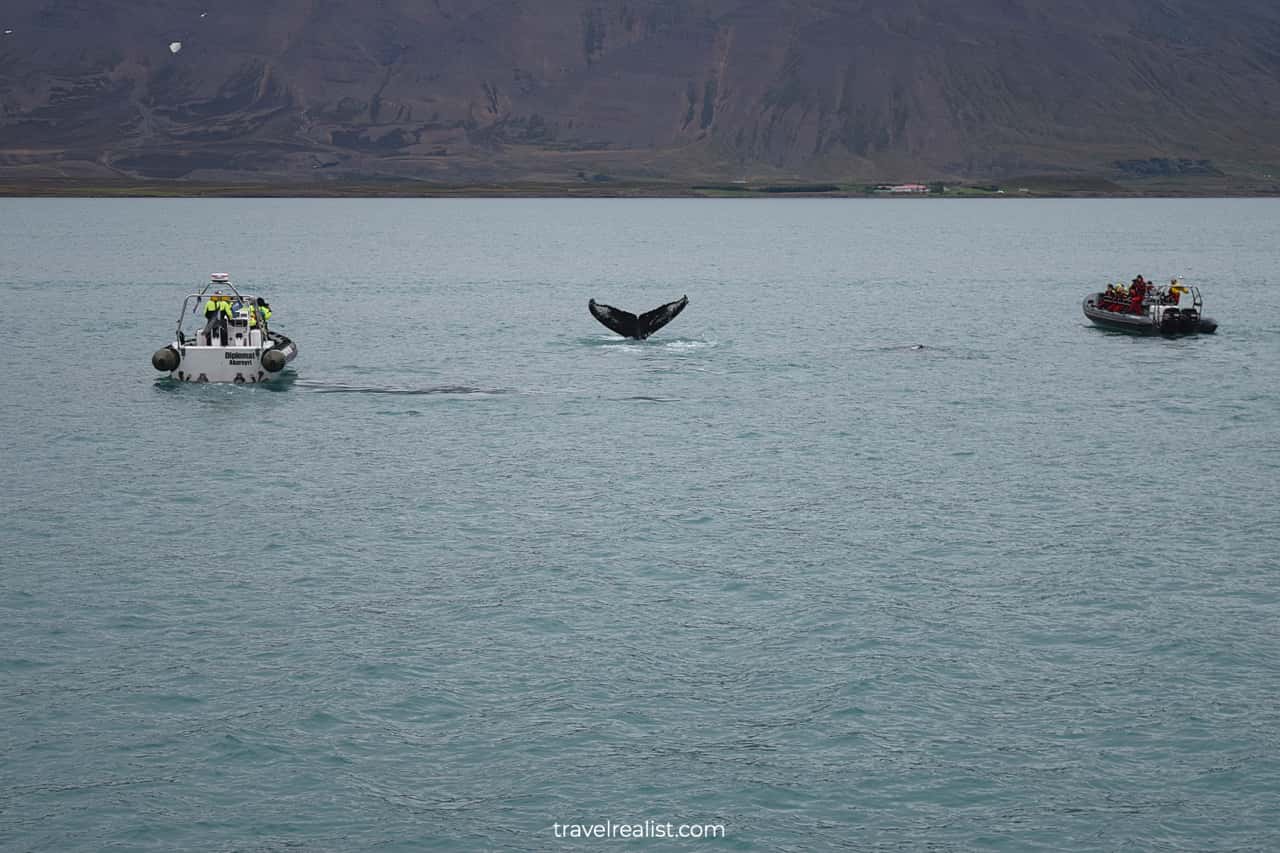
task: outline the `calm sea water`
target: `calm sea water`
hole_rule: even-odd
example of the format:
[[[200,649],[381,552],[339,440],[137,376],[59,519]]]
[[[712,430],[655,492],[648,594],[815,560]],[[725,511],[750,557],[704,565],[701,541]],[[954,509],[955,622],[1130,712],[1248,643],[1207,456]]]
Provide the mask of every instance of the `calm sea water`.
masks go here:
[[[1280,201],[0,200],[0,847],[18,850],[532,850],[562,847],[553,824],[654,821],[725,825],[723,841],[576,842],[585,849],[1275,849],[1280,846],[1280,308]],[[279,390],[157,382],[148,357],[170,339],[182,297],[216,270],[269,297],[276,326],[300,343],[293,380]],[[1138,274],[1199,284],[1218,336],[1137,339],[1089,327],[1078,306],[1088,290]],[[689,294],[687,311],[647,343],[617,340],[586,313],[588,297],[637,311]]]

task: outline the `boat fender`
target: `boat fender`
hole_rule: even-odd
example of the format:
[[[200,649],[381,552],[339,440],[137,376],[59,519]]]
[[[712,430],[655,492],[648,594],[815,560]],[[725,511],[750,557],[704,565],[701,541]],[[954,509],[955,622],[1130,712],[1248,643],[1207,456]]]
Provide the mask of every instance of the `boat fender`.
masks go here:
[[[273,373],[278,372],[285,367],[287,360],[283,353],[278,350],[273,348],[268,350],[262,355],[261,362],[264,369],[269,372]]]
[[[167,346],[153,353],[152,360],[153,367],[157,370],[164,372],[171,372],[177,368],[180,362],[180,357],[178,352],[171,346]]]

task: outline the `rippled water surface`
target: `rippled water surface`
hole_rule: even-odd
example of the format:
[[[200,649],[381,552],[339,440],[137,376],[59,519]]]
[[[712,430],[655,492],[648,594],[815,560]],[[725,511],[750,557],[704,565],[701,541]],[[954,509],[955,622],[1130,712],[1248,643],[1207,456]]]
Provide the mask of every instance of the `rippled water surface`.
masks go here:
[[[531,850],[561,847],[553,824],[648,820],[725,825],[722,842],[578,842],[578,846],[763,850],[1275,849],[1280,846],[1280,523],[1278,201],[0,200],[0,848],[27,850]],[[221,269],[267,296],[301,353],[280,390],[157,382],[148,357],[167,341],[187,290]],[[1217,336],[1142,340],[1089,327],[1079,307],[1089,289],[1138,274],[1199,284]],[[688,293],[689,308],[648,342],[618,340],[586,313],[588,297],[639,312]]]

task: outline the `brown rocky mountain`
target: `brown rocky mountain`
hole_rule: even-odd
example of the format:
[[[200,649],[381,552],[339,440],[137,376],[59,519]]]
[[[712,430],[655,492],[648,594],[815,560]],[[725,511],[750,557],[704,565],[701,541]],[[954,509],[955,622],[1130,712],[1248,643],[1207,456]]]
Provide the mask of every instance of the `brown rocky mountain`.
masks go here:
[[[10,179],[62,175],[90,181],[114,176],[219,181],[301,181],[406,177],[438,181],[570,180],[595,175],[679,180],[981,178],[1033,173],[1157,174],[1269,169],[1280,162],[1280,4],[1272,0],[365,0],[6,0],[0,10],[0,176]]]

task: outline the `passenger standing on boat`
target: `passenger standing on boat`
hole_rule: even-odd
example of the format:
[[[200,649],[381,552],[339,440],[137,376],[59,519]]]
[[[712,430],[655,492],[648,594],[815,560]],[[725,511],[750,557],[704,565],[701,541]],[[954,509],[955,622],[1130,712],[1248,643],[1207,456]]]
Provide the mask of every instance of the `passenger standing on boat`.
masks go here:
[[[264,299],[258,298],[255,300],[251,301],[244,307],[247,314],[249,328],[252,329],[261,325],[265,333],[267,322],[271,316],[271,312],[269,306]]]
[[[204,331],[208,344],[212,345],[213,340],[212,335],[215,330],[219,332],[219,338],[221,346],[227,346],[227,321],[232,315],[230,298],[216,290],[209,298],[205,305],[206,325]]]
[[[1142,305],[1145,292],[1144,283],[1140,275],[1131,289],[1129,305],[1129,312],[1135,314],[1141,314]]]

